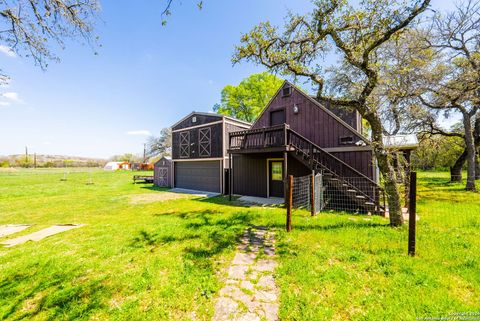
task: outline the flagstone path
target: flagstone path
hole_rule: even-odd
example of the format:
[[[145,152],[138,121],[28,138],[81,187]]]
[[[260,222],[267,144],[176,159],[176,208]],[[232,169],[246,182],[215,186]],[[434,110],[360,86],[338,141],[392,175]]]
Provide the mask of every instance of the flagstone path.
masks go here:
[[[215,321],[233,320],[242,321],[278,320],[278,301],[279,291],[276,285],[273,274],[276,267],[275,256],[275,242],[274,233],[268,230],[264,227],[253,227],[245,231],[245,232],[238,247],[237,252],[228,270],[228,275],[225,287],[220,290],[215,306],[215,313],[213,319]]]
[[[84,226],[85,225],[78,225],[69,224],[65,225],[55,225],[41,230],[33,233],[4,241],[0,243],[6,247],[11,247],[17,245],[22,244],[29,241],[38,241],[50,236],[63,232],[74,229]]]
[[[14,234],[23,230],[31,226],[32,225],[24,224],[19,224],[15,225],[12,224],[8,225],[0,225],[0,237],[8,236],[9,235]]]

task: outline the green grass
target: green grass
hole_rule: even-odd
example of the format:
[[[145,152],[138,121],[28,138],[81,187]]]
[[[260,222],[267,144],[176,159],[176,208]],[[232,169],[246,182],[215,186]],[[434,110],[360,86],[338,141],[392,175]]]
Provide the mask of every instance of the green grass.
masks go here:
[[[474,311],[480,307],[480,194],[463,192],[461,184],[448,184],[448,173],[421,173],[419,180],[417,258],[406,256],[407,232],[405,227],[397,229],[389,228],[387,219],[325,212],[312,219],[305,211],[294,211],[294,231],[288,234],[283,231],[285,211],[280,209],[249,208],[231,204],[223,197],[207,200],[191,198],[157,202],[132,202],[132,195],[157,196],[164,192],[147,184],[132,185],[132,172],[70,172],[66,182],[61,181],[63,170],[20,170],[15,172],[0,172],[0,224],[29,223],[35,225],[18,235],[26,234],[59,223],[84,223],[84,227],[47,238],[39,242],[31,242],[11,248],[0,248],[0,319],[21,320],[91,319],[96,320],[208,320],[213,315],[214,296],[222,286],[222,272],[234,255],[236,241],[248,225],[267,225],[277,230],[278,257],[277,282],[281,290],[281,320],[409,320],[424,316],[444,316],[451,312]],[[91,175],[95,185],[85,185]]]
[[[420,219],[417,225],[417,257],[407,257],[407,226],[397,229],[388,227],[383,219],[368,220],[363,217],[329,214],[310,219],[306,216],[294,218],[296,229],[289,235],[282,234],[280,253],[281,266],[278,271],[282,294],[281,314],[283,319],[334,320],[413,320],[419,317],[445,317],[454,312],[479,310],[480,302],[480,195],[463,191],[464,185],[448,183],[448,173],[419,173],[418,212]]]

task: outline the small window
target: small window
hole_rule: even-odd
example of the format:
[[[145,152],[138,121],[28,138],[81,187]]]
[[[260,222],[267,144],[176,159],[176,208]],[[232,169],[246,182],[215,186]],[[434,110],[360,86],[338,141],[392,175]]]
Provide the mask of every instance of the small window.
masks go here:
[[[291,95],[292,91],[292,88],[289,86],[285,87],[282,90],[282,97],[286,97]]]
[[[195,115],[193,118],[192,116],[192,123],[196,123],[197,119]]]
[[[282,181],[283,179],[283,163],[281,162],[272,162],[271,165],[271,177],[272,181]]]
[[[340,137],[340,144],[345,145],[349,145],[354,143],[354,139],[353,136],[342,136],[344,137]]]

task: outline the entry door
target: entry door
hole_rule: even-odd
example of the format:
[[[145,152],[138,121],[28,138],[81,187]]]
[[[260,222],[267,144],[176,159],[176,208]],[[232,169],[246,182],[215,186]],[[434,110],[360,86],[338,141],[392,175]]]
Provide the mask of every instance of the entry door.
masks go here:
[[[168,169],[166,168],[159,168],[159,186],[160,186],[164,187],[168,185]]]
[[[279,160],[270,160],[269,163],[269,197],[284,197],[283,166],[283,161]]]

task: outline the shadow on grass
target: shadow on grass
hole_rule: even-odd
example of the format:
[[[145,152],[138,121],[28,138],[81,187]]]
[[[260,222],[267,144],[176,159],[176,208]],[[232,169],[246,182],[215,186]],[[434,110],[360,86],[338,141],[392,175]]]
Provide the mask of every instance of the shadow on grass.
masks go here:
[[[228,195],[220,195],[215,197],[199,199],[198,201],[206,203],[210,203],[212,204],[228,206],[245,208],[256,207],[278,208],[283,208],[283,204],[282,207],[278,206],[270,206],[272,205],[263,206],[260,204],[244,202],[239,200],[240,196],[232,196],[232,200],[230,201]]]
[[[9,305],[4,305],[1,310],[0,319],[23,320],[28,320],[33,318],[39,314],[48,311],[48,316],[44,315],[41,319],[50,320],[66,319],[70,320],[77,319],[86,319],[94,312],[104,307],[102,301],[105,296],[109,295],[109,291],[104,287],[100,279],[93,280],[83,283],[79,283],[75,282],[75,275],[72,271],[64,270],[62,271],[56,270],[50,272],[48,277],[46,277],[41,280],[37,279],[32,287],[32,275],[29,273],[18,273],[6,278],[0,282],[0,292],[3,298]]]
[[[331,231],[345,229],[352,229],[356,230],[376,228],[391,228],[390,223],[384,224],[373,222],[357,222],[353,221],[345,222],[341,222],[330,224],[313,224],[309,222],[296,222],[294,215],[292,224],[293,230],[308,231]],[[280,229],[285,229],[285,225],[281,224],[274,224],[269,226]]]
[[[171,190],[168,188],[164,187],[160,187],[153,185],[149,185],[153,183],[148,183],[142,182],[144,183],[139,183],[145,186],[141,186],[142,189],[146,189],[154,191],[158,191],[165,192]],[[139,184],[138,182],[137,184]]]
[[[180,220],[178,229],[167,231],[150,232],[143,230],[133,239],[131,246],[136,247],[157,246],[171,244],[171,245],[183,247],[184,258],[194,260],[203,260],[216,255],[229,248],[235,248],[237,242],[246,227],[250,225],[256,214],[241,212],[237,212],[227,215],[221,212],[210,209],[187,212],[175,212],[167,215],[176,217]]]

